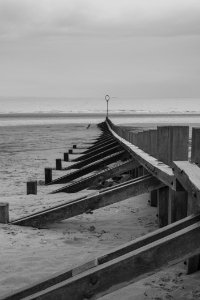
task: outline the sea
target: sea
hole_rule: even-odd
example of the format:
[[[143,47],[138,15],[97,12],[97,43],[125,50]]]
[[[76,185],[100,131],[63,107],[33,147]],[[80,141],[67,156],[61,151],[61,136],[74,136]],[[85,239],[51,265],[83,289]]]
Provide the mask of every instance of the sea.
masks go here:
[[[57,124],[69,124],[80,123],[84,124],[91,123],[98,123],[104,120],[107,114],[107,103],[104,96],[100,97],[90,97],[86,98],[76,97],[55,98],[47,97],[0,97],[0,126],[19,126]],[[200,98],[149,99],[137,98],[126,98],[111,96],[108,105],[108,116],[117,124],[130,124],[134,125],[146,123],[151,124],[189,124],[194,125],[200,123]]]
[[[75,144],[81,145],[90,138],[99,134],[96,124],[104,121],[107,114],[105,99],[95,98],[40,98],[30,98],[0,98],[0,198],[16,195],[24,195],[27,180],[37,180],[40,182],[44,182],[44,167],[50,167],[55,168],[55,158],[63,158],[63,153],[67,151]],[[125,125],[142,128],[154,128],[158,125],[167,124],[171,125],[174,124],[189,125],[191,138],[191,127],[200,127],[200,100],[196,99],[168,99],[162,100],[156,99],[120,99],[110,97],[108,115],[111,120],[116,124]],[[92,126],[87,131],[88,124]],[[41,187],[38,191],[42,192]]]

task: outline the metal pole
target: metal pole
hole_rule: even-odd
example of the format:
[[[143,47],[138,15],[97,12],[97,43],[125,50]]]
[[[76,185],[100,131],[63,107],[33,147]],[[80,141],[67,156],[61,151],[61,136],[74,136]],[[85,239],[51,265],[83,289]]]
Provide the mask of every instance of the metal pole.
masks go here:
[[[107,119],[108,117],[108,103],[110,99],[110,97],[111,96],[107,95],[106,94],[105,99],[107,103]]]

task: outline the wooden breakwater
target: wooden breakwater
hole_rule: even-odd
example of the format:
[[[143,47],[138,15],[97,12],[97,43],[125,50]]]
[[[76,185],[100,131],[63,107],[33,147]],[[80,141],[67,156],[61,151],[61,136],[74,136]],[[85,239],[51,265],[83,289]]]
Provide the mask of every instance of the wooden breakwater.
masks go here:
[[[80,158],[74,160],[74,165],[81,161],[85,161],[84,165],[79,165],[79,169],[70,173],[74,175],[69,179],[68,174],[64,175],[57,179],[47,180],[46,184],[54,184],[54,180],[63,182],[63,176],[66,180],[65,192],[72,187],[78,190],[88,186],[99,177],[111,178],[125,172],[131,172],[132,179],[112,187],[105,188],[90,196],[80,198],[67,203],[12,222],[11,224],[34,226],[40,226],[46,223],[64,219],[123,200],[135,195],[150,192],[151,198],[151,205],[157,206],[159,225],[160,229],[106,253],[105,255],[82,265],[75,269],[53,275],[45,280],[28,287],[16,293],[0,299],[51,299],[89,299],[101,293],[107,293],[109,288],[130,280],[136,280],[141,276],[157,270],[173,261],[179,261],[191,257],[187,262],[188,273],[199,269],[200,238],[199,212],[200,202],[199,192],[200,184],[200,173],[198,165],[200,161],[199,148],[200,128],[192,128],[192,142],[191,157],[188,161],[189,128],[185,126],[162,126],[154,130],[147,130],[138,132],[135,128],[128,130],[114,124],[107,118],[100,126],[102,133],[85,152]],[[120,161],[119,166],[109,167],[109,163]],[[97,171],[104,162],[107,167],[103,170]],[[54,192],[64,192],[62,188]],[[61,167],[61,172],[67,171]],[[89,174],[95,170],[96,174]],[[101,156],[102,151],[106,154]],[[93,157],[92,161],[87,159]],[[81,179],[82,173],[85,177]],[[120,150],[120,155],[116,150]],[[73,154],[73,149],[69,154]]]

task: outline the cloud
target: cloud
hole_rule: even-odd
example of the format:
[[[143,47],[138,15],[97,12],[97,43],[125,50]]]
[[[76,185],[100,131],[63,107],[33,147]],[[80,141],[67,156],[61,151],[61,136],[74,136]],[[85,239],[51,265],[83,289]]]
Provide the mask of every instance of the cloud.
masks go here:
[[[185,35],[200,35],[200,0],[56,0],[42,0],[38,1],[32,0],[0,0],[0,38],[17,38],[26,36],[39,36],[72,35],[135,36],[148,36]]]

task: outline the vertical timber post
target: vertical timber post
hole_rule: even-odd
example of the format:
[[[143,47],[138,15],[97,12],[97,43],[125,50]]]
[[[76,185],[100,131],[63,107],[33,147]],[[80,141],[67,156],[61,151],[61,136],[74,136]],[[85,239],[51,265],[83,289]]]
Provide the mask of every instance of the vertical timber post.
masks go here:
[[[149,130],[149,154],[154,157],[157,158],[157,130]],[[157,207],[158,197],[158,190],[155,190],[150,192],[150,206],[155,207]]]
[[[61,159],[56,159],[56,170],[62,170],[62,163]]]
[[[45,184],[49,184],[52,180],[52,168],[45,168]]]
[[[170,127],[171,133],[170,132],[171,144],[171,149],[170,160],[169,165],[171,165],[172,161],[187,161],[188,159],[188,154],[189,132],[189,127],[187,126],[172,126]],[[183,188],[180,183],[176,180],[175,184],[176,190],[176,191],[170,189],[169,200],[169,223],[172,223],[181,219],[187,216],[187,202],[188,194]]]
[[[158,159],[171,167],[173,161],[178,160],[188,160],[188,152],[189,130],[189,126],[163,126],[158,128],[157,142],[158,152]],[[159,197],[158,201],[159,205],[158,204],[159,209],[162,207],[162,201],[164,206],[164,207],[168,207],[166,214],[169,216],[163,220],[159,220],[159,224],[162,224],[168,220],[166,224],[174,222],[181,218],[185,217],[185,215],[187,204],[187,193],[184,189],[173,191],[166,186],[166,196],[163,195],[163,193],[158,193]],[[163,219],[163,214],[159,215],[159,211],[158,212],[158,217]],[[163,202],[169,202],[167,204]]]
[[[200,128],[192,128],[192,138],[191,157],[191,162],[194,163],[200,167]],[[200,268],[200,256],[199,254],[192,257],[190,257],[187,261],[187,274],[191,274],[199,270]],[[187,213],[188,215],[199,212],[195,206],[195,199],[193,195],[189,195],[188,198],[188,209]]]
[[[37,194],[37,181],[29,181],[31,182],[27,182],[27,195],[32,194],[38,195]]]
[[[64,161],[68,162],[69,160],[69,153],[64,153]]]
[[[7,224],[9,221],[9,203],[3,202],[1,202],[0,205],[0,223]]]

